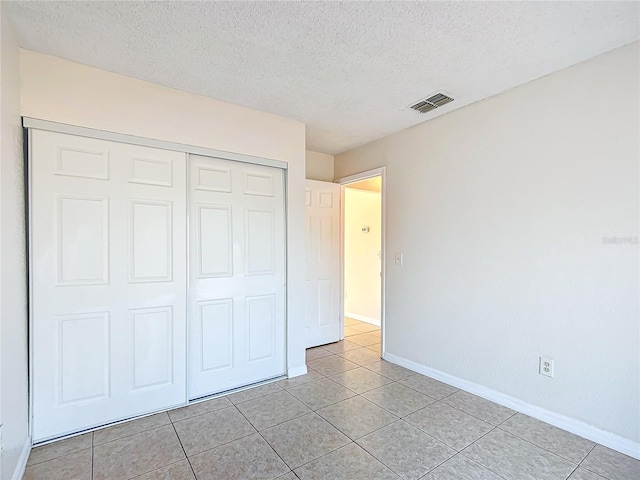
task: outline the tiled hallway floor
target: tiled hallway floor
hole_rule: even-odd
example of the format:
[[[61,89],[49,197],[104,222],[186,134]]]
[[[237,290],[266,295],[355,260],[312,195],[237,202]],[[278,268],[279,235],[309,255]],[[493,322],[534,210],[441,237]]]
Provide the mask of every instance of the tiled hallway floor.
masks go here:
[[[379,359],[379,331],[357,331],[368,326],[352,322],[346,341],[307,350],[308,375],[270,384],[86,434],[33,449],[24,479],[124,479],[219,480],[250,479],[357,480],[361,479],[488,480],[604,480],[637,480],[640,476],[640,462],[599,445],[447,385]]]

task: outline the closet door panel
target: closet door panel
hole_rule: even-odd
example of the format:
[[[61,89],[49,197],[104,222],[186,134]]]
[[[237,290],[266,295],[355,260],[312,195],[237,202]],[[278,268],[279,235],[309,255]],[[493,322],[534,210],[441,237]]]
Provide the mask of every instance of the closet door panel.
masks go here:
[[[31,317],[34,441],[40,441],[184,403],[186,399],[186,203],[185,154],[64,134],[32,130],[30,136],[30,246],[32,297]]]
[[[283,173],[280,169],[193,155],[189,157],[190,249],[189,313],[189,398],[193,399],[285,374],[285,242]]]

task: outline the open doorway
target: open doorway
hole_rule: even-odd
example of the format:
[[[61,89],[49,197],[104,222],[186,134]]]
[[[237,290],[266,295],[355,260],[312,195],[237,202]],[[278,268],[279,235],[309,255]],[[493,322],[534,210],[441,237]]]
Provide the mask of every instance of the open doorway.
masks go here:
[[[384,268],[383,169],[379,169],[339,180],[343,187],[342,197],[343,201],[343,254],[342,311],[344,316],[343,333],[345,341],[351,342],[380,354],[384,351],[382,339],[384,292],[383,284],[384,276]]]

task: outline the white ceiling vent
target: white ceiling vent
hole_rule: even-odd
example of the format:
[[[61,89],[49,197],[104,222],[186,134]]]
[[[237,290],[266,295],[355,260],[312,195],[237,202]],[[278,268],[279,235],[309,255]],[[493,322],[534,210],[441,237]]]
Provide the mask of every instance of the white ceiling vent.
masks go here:
[[[438,93],[428,98],[423,100],[422,100],[411,106],[409,108],[413,109],[421,113],[426,113],[448,103],[452,102],[453,98],[446,95],[442,93]]]

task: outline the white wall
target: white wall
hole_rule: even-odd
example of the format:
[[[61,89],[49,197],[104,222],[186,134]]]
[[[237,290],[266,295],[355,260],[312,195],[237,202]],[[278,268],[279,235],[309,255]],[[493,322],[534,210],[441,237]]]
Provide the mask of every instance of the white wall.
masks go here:
[[[637,42],[336,157],[336,178],[387,165],[387,252],[404,252],[404,267],[393,266],[392,254],[387,256],[386,299],[386,350],[391,354],[494,390],[611,433],[628,446],[640,440],[640,335],[638,246],[639,216],[639,50]],[[537,374],[539,355],[555,358],[555,377],[551,379]],[[606,244],[603,237],[633,237],[636,243]]]
[[[288,265],[295,265],[288,272],[288,364],[290,375],[306,372],[304,352],[305,281],[304,262],[304,245],[305,127],[303,123],[243,107],[137,80],[79,64],[25,50],[20,50],[22,115],[31,117],[97,129],[186,144],[288,162],[287,187]]]
[[[2,451],[0,458],[0,479],[20,478],[29,451],[30,443],[28,436],[27,343],[27,306],[24,205],[22,135],[20,112],[19,77],[19,48],[12,29],[5,15],[4,6],[0,4],[1,17],[0,108],[1,112],[0,135],[1,140],[0,155],[0,375],[0,412]]]
[[[306,179],[332,182],[334,179],[334,157],[335,156],[307,150],[305,162],[306,166]]]
[[[381,312],[381,263],[379,255],[381,248],[381,194],[377,192],[366,191],[353,188],[345,188],[344,201],[344,280],[345,284],[344,311],[345,316],[375,324],[380,326]],[[368,233],[361,232],[364,226],[370,227]]]

